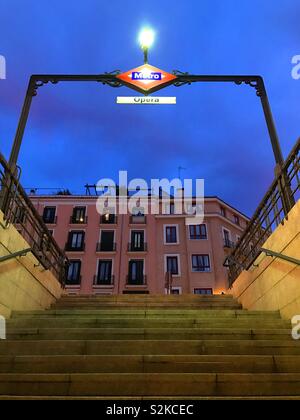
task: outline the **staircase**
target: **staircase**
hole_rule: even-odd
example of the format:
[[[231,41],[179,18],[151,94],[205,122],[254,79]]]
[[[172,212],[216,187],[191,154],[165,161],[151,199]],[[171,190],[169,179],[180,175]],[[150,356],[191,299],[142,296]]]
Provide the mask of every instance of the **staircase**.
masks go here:
[[[230,296],[174,296],[124,295],[120,296],[65,296],[49,310],[14,313],[12,319],[8,321],[8,339],[0,342],[0,399],[61,398],[65,399],[102,398],[184,398],[188,399],[227,398],[275,398],[286,397],[300,399],[300,343],[292,340],[290,323],[282,320],[278,312],[253,312],[242,310],[239,304]]]

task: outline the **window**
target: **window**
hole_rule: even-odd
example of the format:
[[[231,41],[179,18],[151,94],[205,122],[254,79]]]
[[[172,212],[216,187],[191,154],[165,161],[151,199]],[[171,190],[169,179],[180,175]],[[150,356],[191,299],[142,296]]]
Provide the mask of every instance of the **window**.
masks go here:
[[[170,203],[170,215],[174,215],[175,213],[175,203]]]
[[[166,271],[172,274],[173,275],[179,275],[179,270],[178,257],[176,256],[167,256],[166,263]]]
[[[108,212],[101,216],[101,223],[104,224],[115,224],[117,222],[117,218],[115,214],[113,213]]]
[[[213,292],[212,288],[197,288],[195,289],[194,290],[194,294],[199,295],[213,295]]]
[[[142,207],[134,207],[132,210],[132,215],[134,216],[138,216],[142,217],[145,216],[145,209]]]
[[[172,288],[171,293],[173,295],[181,295],[181,288]]]
[[[130,251],[143,251],[145,250],[144,237],[144,231],[132,231],[131,234],[131,238]]]
[[[74,232],[70,232],[69,235],[68,242],[66,248],[67,251],[84,251],[84,249],[85,243],[84,245],[85,232],[81,231],[72,231]]]
[[[136,207],[132,209],[132,214],[130,218],[130,224],[146,224],[146,222],[145,209],[142,207]]]
[[[240,225],[240,220],[239,216],[235,215],[234,216],[234,223],[238,225]]]
[[[70,261],[70,264],[68,269],[66,285],[80,285],[81,281],[81,275],[80,277],[81,269],[81,261],[73,260],[74,261]]]
[[[192,255],[192,271],[195,272],[209,272],[211,268],[210,265],[210,260],[209,255]]]
[[[223,229],[224,246],[224,247],[228,248],[232,248],[232,244],[233,246],[231,239],[231,235],[230,231],[226,230],[228,229]]]
[[[191,225],[189,226],[190,234],[190,239],[193,240],[206,240],[207,238],[207,229],[205,224],[200,224],[202,225]]]
[[[178,243],[177,232],[177,226],[167,226],[165,229],[165,242],[168,244],[176,244]]]
[[[226,217],[226,211],[225,207],[221,206],[220,211],[222,216],[225,217]]]
[[[43,215],[43,219],[44,223],[49,224],[55,224],[56,220],[56,207],[45,207],[44,210]]]
[[[99,246],[97,250],[102,252],[110,252],[115,251],[116,247],[115,248],[114,238],[115,232],[113,231],[102,231],[101,234],[101,241]]]
[[[111,285],[113,280],[112,273],[112,260],[99,260],[98,273],[96,280],[96,285]]]
[[[73,214],[71,218],[71,224],[83,224],[87,222],[86,217],[86,207],[75,207],[73,210]]]
[[[143,285],[144,283],[144,261],[142,260],[133,260],[129,261],[129,270],[128,279],[127,283],[130,285]]]

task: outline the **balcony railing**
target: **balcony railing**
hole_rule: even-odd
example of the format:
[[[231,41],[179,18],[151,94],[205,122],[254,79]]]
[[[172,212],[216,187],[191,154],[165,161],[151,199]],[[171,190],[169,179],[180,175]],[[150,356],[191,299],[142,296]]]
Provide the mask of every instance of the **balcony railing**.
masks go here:
[[[147,244],[148,243],[143,243],[138,246],[137,246],[133,243],[128,243],[128,252],[147,252],[148,249]]]
[[[78,276],[78,277],[73,279],[73,278],[68,279],[67,277],[66,282],[66,286],[72,287],[70,286],[72,286],[76,287],[77,285],[77,287],[81,285],[82,280],[82,276]]]
[[[148,276],[144,275],[140,277],[134,277],[134,279],[131,275],[127,275],[126,280],[126,285],[129,286],[146,286],[147,284],[147,277]]]
[[[59,247],[50,233],[46,225],[21,186],[18,179],[10,170],[4,157],[0,153],[0,207],[4,216],[4,223],[3,227],[7,228],[10,224],[15,225],[19,232],[30,246],[32,252],[39,262],[46,270],[50,270],[63,286],[66,280],[66,272],[68,265],[68,261],[64,252]]]
[[[284,165],[280,173],[273,182],[269,190],[265,196],[232,253],[226,259],[224,265],[229,268],[229,285],[231,286],[243,270],[248,270],[254,263],[257,258],[262,252],[263,245],[280,224],[284,223],[288,216],[288,214],[300,197],[300,139],[299,139]]]
[[[84,252],[85,250],[85,243],[83,243],[80,245],[75,245],[69,242],[67,242],[65,246],[65,251],[70,252]]]
[[[112,275],[107,278],[104,279],[98,276],[94,276],[93,283],[94,286],[113,286],[115,282],[115,277],[116,276]]]
[[[88,218],[87,216],[80,218],[79,218],[75,216],[71,216],[70,219],[70,224],[75,225],[80,225],[87,224],[88,222]]]
[[[133,215],[131,216],[130,217],[130,224],[146,224],[147,222],[147,217],[144,215]]]
[[[44,223],[48,225],[56,225],[57,223],[57,216],[49,218],[43,217],[43,219]]]
[[[118,220],[117,216],[113,214],[109,214],[108,217],[105,215],[101,215],[100,218],[100,224],[117,224]]]
[[[230,249],[234,249],[235,247],[235,243],[232,241],[228,239],[226,239],[224,237],[224,248]]]
[[[96,250],[96,252],[116,252],[117,247],[116,244],[116,243],[109,244],[103,243],[99,242],[101,243],[97,243]]]

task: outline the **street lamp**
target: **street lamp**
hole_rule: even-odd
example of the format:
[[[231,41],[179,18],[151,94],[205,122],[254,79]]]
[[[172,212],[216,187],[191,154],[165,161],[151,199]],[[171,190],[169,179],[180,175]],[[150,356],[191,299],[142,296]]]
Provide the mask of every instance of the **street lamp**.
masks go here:
[[[139,35],[139,42],[142,49],[144,53],[144,64],[148,64],[148,53],[149,49],[153,44],[155,40],[155,32],[150,28],[143,28]]]

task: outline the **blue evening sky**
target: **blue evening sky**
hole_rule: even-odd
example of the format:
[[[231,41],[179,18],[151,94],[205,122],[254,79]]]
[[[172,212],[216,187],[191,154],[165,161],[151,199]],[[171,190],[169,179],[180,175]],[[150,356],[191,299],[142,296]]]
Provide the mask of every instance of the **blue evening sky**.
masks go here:
[[[300,94],[300,80],[296,81],[291,76],[293,56],[300,54],[300,3],[296,0],[237,0],[138,1],[134,2],[89,0],[79,2],[67,0],[0,0],[0,55],[5,56],[7,64],[7,80],[0,80],[0,151],[8,158],[29,77],[35,73],[102,73],[118,69],[125,71],[142,64],[142,55],[137,42],[137,34],[142,25],[151,25],[157,31],[157,40],[150,54],[150,63],[169,71],[176,69],[194,74],[258,74],[264,76],[285,158],[300,134],[299,110]],[[177,88],[167,88],[161,95],[177,96],[178,106],[144,107],[119,106],[115,104],[116,96],[135,94],[126,88],[114,89],[96,84],[84,84],[76,83],[42,87],[34,100],[20,156],[23,174],[22,183],[24,187],[67,188],[74,192],[84,192],[84,183],[94,184],[101,178],[117,178],[119,170],[128,170],[129,178],[173,178],[178,176],[178,166],[186,167],[182,174],[185,178],[205,178],[207,195],[217,195],[248,214],[252,213],[262,198],[273,178],[274,159],[259,99],[252,88],[246,86],[201,84]]]

